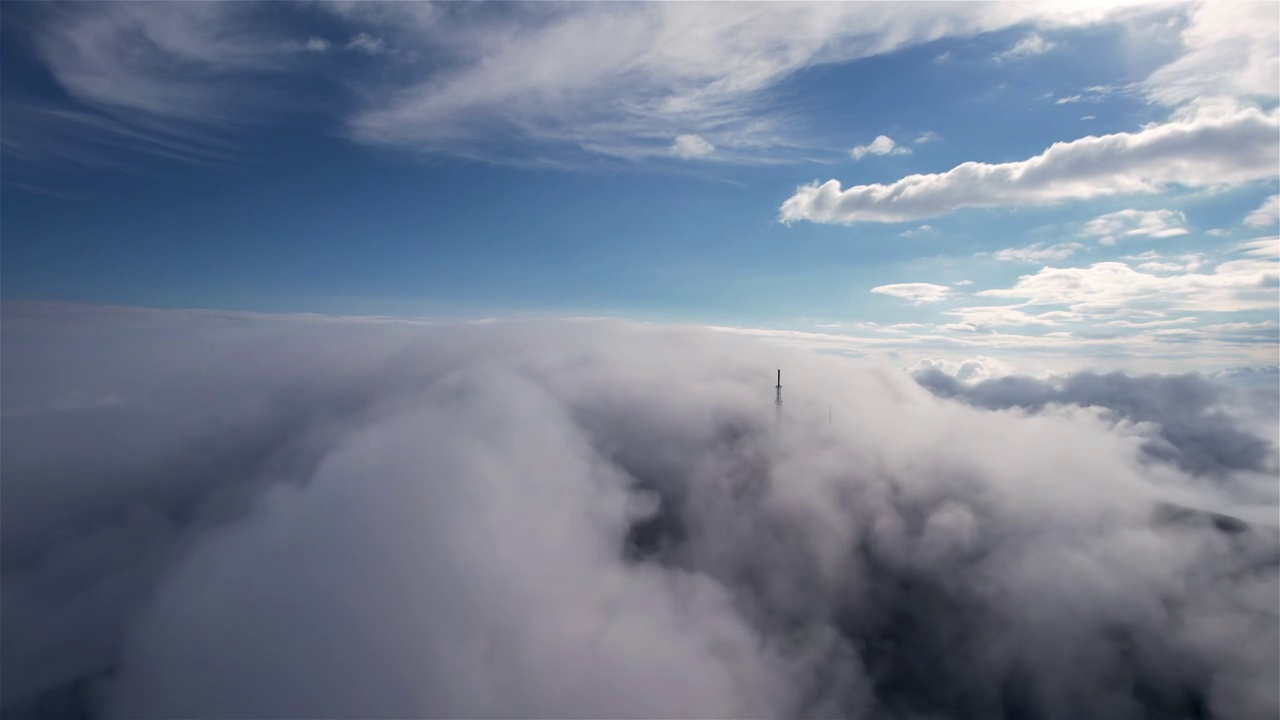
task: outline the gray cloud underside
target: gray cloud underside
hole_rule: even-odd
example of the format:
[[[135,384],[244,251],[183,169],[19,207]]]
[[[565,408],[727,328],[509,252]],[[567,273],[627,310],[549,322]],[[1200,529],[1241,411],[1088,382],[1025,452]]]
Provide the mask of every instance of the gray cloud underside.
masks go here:
[[[966,384],[938,369],[928,368],[915,372],[917,382],[940,397],[957,398],[975,406],[991,409],[1017,408],[1037,412],[1054,405],[1105,409],[1113,420],[1152,424],[1149,438],[1141,447],[1147,458],[1174,463],[1189,473],[1225,476],[1240,469],[1274,476],[1280,470],[1277,466],[1274,419],[1280,410],[1274,387],[1247,390],[1214,382],[1200,374],[1132,376],[1117,372],[1102,374],[1081,371],[1056,382],[1023,376],[1006,376]],[[1249,414],[1240,416],[1242,408]]]
[[[1189,451],[1153,460],[1148,432],[1090,412],[991,411],[933,397],[904,372],[717,334],[607,322],[426,325],[113,310],[55,310],[9,305],[4,308],[3,674],[5,717],[29,717],[52,708],[123,717],[656,717],[829,716],[875,718],[1275,717],[1280,552],[1273,479],[1218,457],[1209,474],[1187,473]],[[1103,377],[1094,381],[1115,412],[1165,429],[1230,396],[1199,380]],[[784,367],[784,416],[775,426],[771,372]],[[1246,409],[1237,408],[1215,438],[1249,434]],[[1178,507],[1208,509],[1248,520],[1236,524]]]

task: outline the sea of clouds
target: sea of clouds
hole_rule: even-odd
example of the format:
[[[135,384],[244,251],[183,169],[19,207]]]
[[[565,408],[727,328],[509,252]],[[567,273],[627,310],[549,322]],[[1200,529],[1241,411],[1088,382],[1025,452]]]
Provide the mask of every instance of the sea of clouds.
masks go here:
[[[700,330],[603,321],[532,321],[453,324],[10,303],[3,310],[0,601],[2,708],[4,717],[270,718],[584,717],[1103,718],[1274,718],[1280,710],[1280,549],[1276,390],[1202,377],[1085,373],[1046,379],[1012,376],[974,380],[927,363],[907,370]],[[785,405],[776,413],[772,384],[782,367]]]

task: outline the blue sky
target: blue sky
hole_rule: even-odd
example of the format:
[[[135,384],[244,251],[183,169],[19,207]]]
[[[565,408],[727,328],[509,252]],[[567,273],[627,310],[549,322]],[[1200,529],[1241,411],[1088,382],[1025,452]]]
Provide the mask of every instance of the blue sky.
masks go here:
[[[3,299],[254,311],[473,318],[530,314],[607,316],[734,327],[860,354],[1050,359],[1157,368],[1276,364],[1279,4],[1038,5],[1019,4],[498,4],[3,4],[2,208]]]

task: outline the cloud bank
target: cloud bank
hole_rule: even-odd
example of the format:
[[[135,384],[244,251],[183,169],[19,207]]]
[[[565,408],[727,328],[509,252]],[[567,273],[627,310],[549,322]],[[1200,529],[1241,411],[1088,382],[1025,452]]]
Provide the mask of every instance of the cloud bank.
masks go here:
[[[1223,395],[1207,380],[1100,377],[1101,393],[1125,423],[1090,410],[1082,393],[1053,395],[1062,411],[989,410],[934,397],[904,372],[703,331],[598,321],[452,324],[6,305],[3,328],[5,406],[29,409],[4,418],[3,668],[5,717],[33,717],[57,707],[104,717],[1032,717],[1272,717],[1276,712],[1279,540],[1275,526],[1275,437],[1255,423],[1251,397]],[[784,411],[774,417],[773,370],[784,367]],[[113,403],[56,403],[73,392]],[[1211,406],[1220,414],[1198,421],[1194,409]],[[1178,452],[1152,450],[1157,435]]]
[[[780,206],[780,219],[785,222],[804,220],[820,223],[899,222],[928,219],[961,209],[1050,204],[1108,196],[1157,193],[1175,187],[1198,188],[1236,184],[1275,177],[1275,160],[1280,154],[1280,113],[1250,108],[1224,114],[1211,114],[1149,126],[1135,132],[1085,137],[1073,141],[1056,143],[1039,155],[1027,160],[995,164],[969,161],[943,173],[909,175],[893,183],[860,185],[845,188],[836,180],[802,186]]]

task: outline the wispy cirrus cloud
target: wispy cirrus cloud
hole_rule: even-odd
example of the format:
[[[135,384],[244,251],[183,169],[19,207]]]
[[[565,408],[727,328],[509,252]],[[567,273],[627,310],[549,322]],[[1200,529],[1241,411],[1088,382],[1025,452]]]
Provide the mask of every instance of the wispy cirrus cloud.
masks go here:
[[[285,36],[285,30],[261,21],[264,13],[261,5],[216,3],[136,4],[127,3],[61,7],[48,13],[35,36],[36,44],[53,78],[74,98],[127,119],[140,114],[152,121],[168,119],[205,125],[248,123],[250,111],[259,112],[272,100],[267,87],[260,82],[265,76],[283,73],[302,61],[296,50],[323,51],[330,43],[319,36],[300,43]]]
[[[455,6],[319,5],[336,27],[321,35],[301,36],[287,21],[300,11],[294,7],[218,3],[63,5],[45,10],[35,39],[53,78],[77,100],[114,114],[144,115],[152,122],[192,122],[212,127],[264,121],[262,109],[283,102],[269,82],[311,74],[323,55],[326,73],[349,90],[352,101],[323,109],[356,142],[481,158],[574,152],[630,159],[670,157],[671,138],[696,134],[717,147],[719,160],[769,159],[805,143],[788,126],[788,114],[767,92],[802,69],[860,59],[943,38],[967,36],[1029,23],[1067,27],[1091,24],[1115,16],[1115,8],[1006,4],[973,4],[926,7],[807,3],[727,5],[671,4],[530,4],[513,13],[469,13]]]
[[[1038,33],[1032,33],[1020,39],[1020,40],[1007,50],[997,55],[995,60],[1002,61],[1017,60],[1043,54],[1053,49],[1057,44],[1046,39]]]

